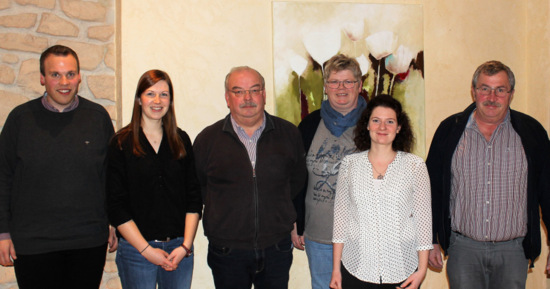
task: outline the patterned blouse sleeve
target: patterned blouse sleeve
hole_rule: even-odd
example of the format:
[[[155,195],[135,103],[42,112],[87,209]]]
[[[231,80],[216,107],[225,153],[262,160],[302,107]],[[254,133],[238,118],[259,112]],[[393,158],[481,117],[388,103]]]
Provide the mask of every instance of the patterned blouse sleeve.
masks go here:
[[[339,171],[338,175],[336,193],[334,207],[334,215],[333,238],[333,243],[344,243],[346,235],[347,228],[347,224],[349,224],[349,220],[350,188],[350,175],[348,168],[349,162],[349,158],[345,157],[341,162]]]
[[[433,249],[432,238],[432,224],[431,201],[431,195],[430,182],[426,165],[421,159],[416,165],[414,188],[414,209],[416,218],[417,234],[418,238],[417,251],[428,250]]]

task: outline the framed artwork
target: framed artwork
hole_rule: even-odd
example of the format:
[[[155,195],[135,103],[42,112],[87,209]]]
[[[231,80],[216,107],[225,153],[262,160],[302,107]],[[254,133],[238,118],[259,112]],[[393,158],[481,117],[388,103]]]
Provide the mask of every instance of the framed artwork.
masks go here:
[[[361,67],[363,84],[361,96],[368,100],[380,94],[389,94],[400,101],[411,120],[416,139],[415,154],[425,156],[424,74],[423,59],[423,5],[399,4],[327,3],[305,2],[273,2],[274,90],[277,115],[292,122],[297,125],[307,114],[320,108],[322,102],[325,98],[323,87],[323,64],[335,54],[343,54],[357,59]]]

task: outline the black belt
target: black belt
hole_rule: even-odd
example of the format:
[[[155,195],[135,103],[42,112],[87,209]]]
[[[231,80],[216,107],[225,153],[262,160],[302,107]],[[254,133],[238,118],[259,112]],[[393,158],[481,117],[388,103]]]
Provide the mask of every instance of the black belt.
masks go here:
[[[169,237],[158,239],[152,240],[155,242],[168,242],[175,239],[180,238],[177,236],[169,236]]]

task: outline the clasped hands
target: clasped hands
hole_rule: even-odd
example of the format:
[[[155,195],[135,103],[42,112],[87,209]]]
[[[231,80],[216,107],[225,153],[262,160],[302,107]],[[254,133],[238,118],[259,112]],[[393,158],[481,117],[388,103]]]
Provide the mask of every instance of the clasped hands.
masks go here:
[[[159,248],[155,248],[150,246],[144,250],[142,254],[147,260],[153,264],[160,266],[167,271],[172,271],[176,270],[178,266],[182,259],[186,256],[187,252],[184,248],[180,246],[176,248],[169,254],[165,251]]]

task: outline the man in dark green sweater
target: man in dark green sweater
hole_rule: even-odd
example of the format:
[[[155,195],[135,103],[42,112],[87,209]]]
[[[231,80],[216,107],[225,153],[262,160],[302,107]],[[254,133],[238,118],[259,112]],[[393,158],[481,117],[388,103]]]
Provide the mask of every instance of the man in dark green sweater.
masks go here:
[[[0,264],[4,266],[14,265],[19,288],[98,288],[101,282],[108,239],[112,250],[116,249],[115,238],[110,239],[105,207],[105,181],[106,151],[109,139],[114,134],[111,119],[103,107],[76,95],[81,80],[78,57],[72,49],[57,44],[43,52],[40,59],[40,80],[46,91],[43,96],[16,107],[9,115],[0,135]]]

